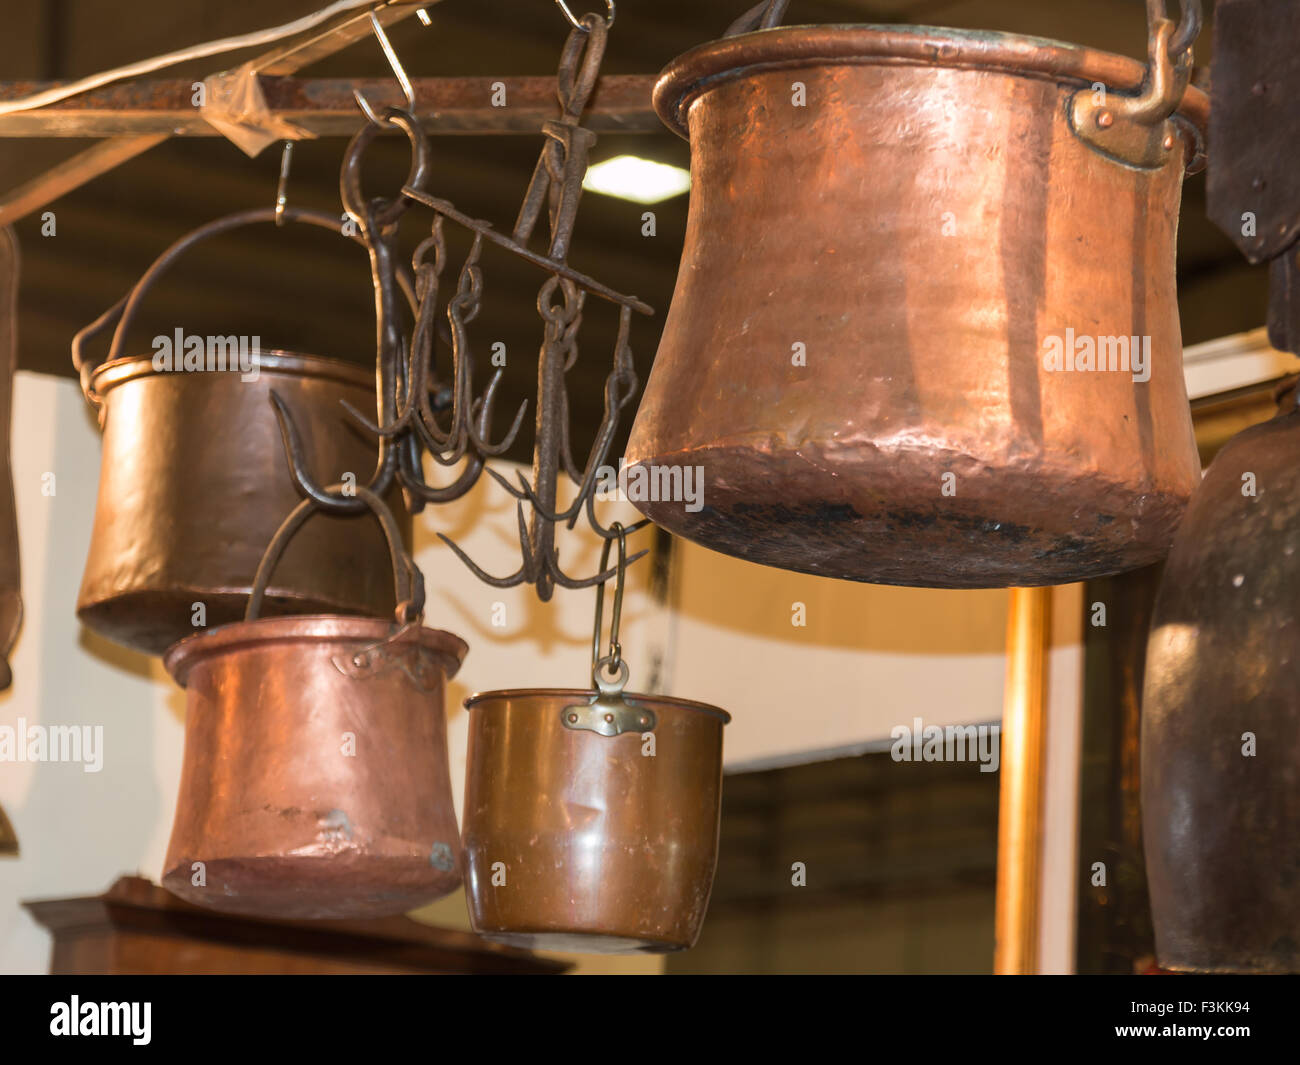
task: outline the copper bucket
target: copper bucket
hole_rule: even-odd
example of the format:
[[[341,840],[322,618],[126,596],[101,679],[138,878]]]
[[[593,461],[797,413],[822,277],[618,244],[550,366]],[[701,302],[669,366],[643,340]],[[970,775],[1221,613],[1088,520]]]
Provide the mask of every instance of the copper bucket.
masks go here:
[[[445,681],[455,674],[467,649],[461,638],[419,625],[422,585],[401,544],[393,517],[366,488],[356,490],[375,510],[394,551],[400,626],[378,619],[325,616],[256,619],[266,581],[284,544],[310,512],[311,501],[304,501],[275,536],[259,569],[246,620],[186,639],[167,651],[165,666],[187,693],[185,752],[175,820],[164,866],[163,885],[175,895],[215,910],[279,918],[369,917],[402,913],[453,891],[460,884],[459,841],[450,784],[443,701]]]
[[[749,33],[699,46],[668,65],[654,89],[654,104],[663,121],[692,144],[692,193],[680,272],[653,369],[627,447],[628,464],[643,490],[628,496],[656,523],[714,550],[785,569],[886,584],[956,587],[1057,584],[1134,568],[1161,558],[1200,475],[1182,372],[1174,261],[1181,182],[1207,119],[1208,97],[1188,85],[1190,49],[1171,59],[1171,21],[1154,23],[1150,65],[1081,47],[1017,35],[902,26],[796,27]],[[698,469],[703,498],[676,489]]]
[[[614,650],[593,664],[594,690],[534,689],[482,693],[466,701],[470,717],[463,830],[467,896],[473,930],[489,940],[523,947],[589,953],[664,952],[688,948],[696,942],[705,915],[716,865],[720,815],[723,728],[731,717],[712,705],[665,697],[623,694],[629,667]],[[619,605],[616,599],[612,644],[616,649]],[[600,606],[595,633],[599,647]]]
[[[1147,655],[1141,738],[1143,835],[1159,965],[1176,970],[1271,973],[1300,972],[1300,603],[1300,414],[1296,378],[1279,390],[1279,413],[1273,420],[1240,433],[1216,455],[1175,539],[1157,597]]]
[[[157,260],[130,295],[77,336],[73,354],[89,401],[101,411],[103,450],[95,520],[77,608],[82,623],[119,644],[157,655],[201,625],[222,625],[240,618],[263,546],[300,497],[284,464],[270,461],[280,450],[280,433],[269,396],[273,388],[297,416],[309,462],[334,482],[349,472],[362,484],[376,465],[377,445],[347,417],[342,401],[364,411],[374,405],[374,372],[339,361],[280,352],[247,352],[256,359],[256,377],[229,370],[181,371],[154,368],[153,356],[122,357],[123,345],[142,298],[177,256],[197,242],[240,226],[274,219],[269,208],[225,217],[181,239]],[[267,613],[390,615],[394,606],[382,535],[363,515],[329,515],[311,527],[292,545],[268,594]],[[118,323],[107,362],[99,366],[81,354],[85,341],[114,322]],[[290,210],[287,217],[339,231],[336,218],[310,211]],[[402,536],[409,542],[410,518],[402,514]],[[396,509],[399,496],[395,488],[389,499]],[[206,612],[196,623],[196,603]]]

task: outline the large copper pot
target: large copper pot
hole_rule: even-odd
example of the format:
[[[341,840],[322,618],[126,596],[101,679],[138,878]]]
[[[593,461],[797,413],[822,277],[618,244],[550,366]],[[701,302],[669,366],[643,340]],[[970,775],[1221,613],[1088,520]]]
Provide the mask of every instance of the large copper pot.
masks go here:
[[[1170,970],[1300,972],[1300,465],[1300,413],[1294,379],[1280,393],[1280,411],[1273,420],[1240,433],[1215,458],[1174,541],[1156,601],[1147,656],[1141,739],[1143,829],[1158,962]]]
[[[692,190],[684,252],[666,327],[628,445],[628,462],[650,473],[629,495],[643,512],[670,530],[718,551],[790,570],[881,583],[953,587],[1055,584],[1137,567],[1162,557],[1200,475],[1182,374],[1174,256],[1181,183],[1207,117],[1207,97],[1187,84],[1191,55],[1169,59],[1171,23],[1162,19],[1153,35],[1150,70],[1127,58],[1025,36],[903,26],[798,27],[749,33],[697,47],[667,66],[653,92],[656,111],[692,148]],[[1085,355],[1089,342],[1120,370],[1050,369],[1058,352]],[[685,499],[675,487],[692,467],[703,472],[703,498]],[[1149,337],[1149,362],[1133,365],[1132,338]]]
[[[694,945],[705,916],[717,858],[721,794],[722,732],[729,715],[705,704],[654,696],[630,695],[631,702],[653,715],[653,728],[631,719],[612,735],[602,734],[604,710],[594,720],[586,708],[598,694],[595,690],[533,689],[482,693],[466,701],[470,718],[463,825],[467,893],[473,930],[492,941],[541,949],[597,953],[679,950]],[[644,754],[648,735],[655,737],[655,755]]]
[[[188,638],[169,650],[164,665],[187,693],[185,750],[176,815],[164,865],[163,886],[190,901],[217,910],[271,917],[304,918],[379,916],[404,912],[453,891],[460,883],[459,840],[450,786],[443,700],[445,683],[459,668],[467,645],[453,634],[421,627],[408,585],[398,590],[402,626],[378,619],[326,616],[255,619],[262,587],[255,589],[249,619]],[[396,526],[386,511],[381,519],[400,554]],[[294,529],[287,525],[268,551],[271,558]],[[304,519],[309,503],[304,502],[292,520]]]
[[[224,625],[241,617],[260,554],[281,519],[301,498],[281,457],[280,433],[269,395],[275,389],[295,415],[310,466],[331,482],[350,474],[363,484],[375,467],[377,447],[341,407],[344,400],[361,411],[374,407],[374,372],[339,361],[276,351],[255,351],[256,378],[230,370],[188,371],[155,369],[152,354],[126,358],[121,352],[141,298],[174,259],[198,240],[274,216],[270,209],[230,216],[180,240],[157,261],[130,296],[81,333],[74,348],[88,398],[99,410],[104,432],[98,502],[77,609],[83,623],[118,643],[155,655],[202,626]],[[394,606],[383,537],[363,514],[322,517],[291,545],[268,595],[267,612],[390,615]],[[108,361],[100,366],[80,354],[87,337],[115,322],[117,327]],[[337,229],[336,218],[299,210],[291,218]],[[409,542],[410,518],[402,515],[402,535]],[[389,499],[396,509],[399,493],[395,488]]]

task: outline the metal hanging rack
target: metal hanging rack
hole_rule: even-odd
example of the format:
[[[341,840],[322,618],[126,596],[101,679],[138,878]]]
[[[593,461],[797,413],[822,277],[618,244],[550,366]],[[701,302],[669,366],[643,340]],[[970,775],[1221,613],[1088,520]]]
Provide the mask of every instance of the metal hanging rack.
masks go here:
[[[562,114],[542,124],[545,141],[509,237],[425,191],[432,154],[428,139],[411,110],[415,102],[410,79],[377,18],[371,24],[408,106],[376,109],[359,90],[353,95],[368,119],[346,150],[339,179],[343,205],[369,252],[377,307],[376,420],[348,407],[355,420],[378,439],[378,461],[365,486],[367,495],[384,496],[396,481],[411,512],[460,498],[486,473],[515,498],[521,562],[507,577],[489,574],[449,537],[438,535],[482,582],[502,588],[528,583],[547,601],[556,587],[581,588],[608,581],[611,571],[575,578],[560,567],[555,526],[574,528],[580,516],[606,542],[644,527],[648,521],[606,529],[595,515],[595,484],[617,431],[620,413],[638,386],[629,343],[631,313],[654,313],[643,301],[622,294],[570,267],[566,261],[594,133],[580,124],[598,77],[615,5],[609,0],[607,17],[589,13],[578,19],[560,5],[572,29],[562,51],[556,82]],[[536,299],[542,323],[532,476],[514,483],[487,465],[487,460],[505,453],[517,438],[527,409],[524,401],[501,441],[489,440],[496,395],[505,368],[497,368],[481,393],[475,394],[473,357],[467,328],[479,313],[484,283],[480,257],[486,239],[548,272]],[[572,454],[566,375],[576,363],[584,302],[589,293],[615,303],[620,315],[612,367],[605,381],[605,410],[592,447],[580,468]],[[271,393],[293,482],[313,508],[335,514],[358,513],[366,504],[354,489],[323,485],[309,470],[301,435],[285,399]],[[366,196],[360,177],[365,152],[385,130],[403,132],[412,148],[409,173],[398,195],[388,197]],[[419,244],[412,259],[416,304],[415,321],[408,337],[399,303],[398,223],[414,203],[434,211],[430,235]],[[440,292],[448,261],[445,227],[449,221],[470,231],[473,240],[445,309],[449,335],[439,335]],[[423,473],[426,455],[438,466],[460,470],[449,484],[431,485]],[[545,207],[549,240],[545,255],[528,249]],[[558,489],[563,475],[577,487],[574,499],[561,510]],[[287,150],[276,200],[276,218],[284,212]],[[435,402],[439,384],[449,383],[450,401],[441,410]],[[450,370],[440,374],[440,353],[450,347]],[[645,555],[619,551],[624,566]]]

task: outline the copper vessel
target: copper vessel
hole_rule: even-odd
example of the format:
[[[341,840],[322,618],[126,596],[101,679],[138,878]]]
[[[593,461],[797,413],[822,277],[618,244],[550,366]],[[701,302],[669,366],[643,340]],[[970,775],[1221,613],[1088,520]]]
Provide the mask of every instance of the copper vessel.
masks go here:
[[[187,693],[185,750],[178,801],[162,882],[174,894],[211,909],[270,917],[303,918],[382,916],[405,912],[459,887],[459,840],[450,786],[443,699],[446,680],[455,674],[467,649],[460,637],[419,625],[408,590],[398,590],[404,624],[377,619],[324,616],[255,619],[262,589],[255,588],[249,619],[186,639],[167,651],[165,666]],[[396,527],[385,514],[398,548]],[[273,541],[268,558],[283,545]],[[303,518],[309,502],[294,513]]]
[[[667,529],[724,553],[791,570],[887,584],[956,587],[1056,584],[1137,567],[1162,557],[1200,474],[1182,372],[1173,258],[1181,187],[1207,118],[1207,96],[1187,85],[1191,54],[1170,58],[1172,23],[1154,25],[1150,65],[1089,49],[1016,35],[900,26],[797,27],[749,33],[697,47],[668,65],[654,89],[655,110],[692,148],[692,193],[680,271],[655,363],[627,446],[628,463],[648,473],[637,507]],[[703,473],[703,499],[684,500],[674,485],[696,467]]]
[[[241,617],[260,554],[282,518],[301,498],[281,458],[281,436],[269,395],[278,393],[295,416],[309,462],[330,481],[341,481],[347,473],[363,484],[376,465],[377,445],[340,406],[345,401],[362,411],[374,408],[374,372],[339,361],[279,351],[249,350],[256,376],[233,369],[155,369],[153,355],[120,356],[142,297],[177,255],[198,240],[251,220],[266,221],[269,211],[252,211],[214,223],[180,241],[157,261],[130,295],[80,334],[75,350],[88,400],[99,408],[104,440],[96,514],[76,611],[84,624],[119,644],[156,655],[200,627],[230,623]],[[321,613],[389,616],[394,608],[383,537],[365,514],[321,517],[291,545],[268,593],[267,614]],[[88,335],[117,322],[110,360],[98,366],[79,351]],[[401,517],[403,537],[409,542],[410,518]],[[399,493],[395,488],[388,498],[396,510]]]
[[[595,691],[546,689],[488,692],[466,700],[471,711],[463,824],[466,888],[473,929],[489,940],[531,948],[596,953],[682,950],[695,944],[707,908],[718,851],[723,727],[730,716],[708,705],[665,697],[629,695],[632,704],[653,714],[653,729],[640,724],[638,716],[624,730],[608,736],[594,729],[585,712],[570,708],[587,706],[598,695]],[[655,755],[644,755],[647,735],[655,736]],[[569,715],[584,712],[582,723],[572,724]]]
[[[1280,391],[1280,409],[1275,419],[1241,432],[1216,455],[1174,541],[1157,598],[1148,647],[1141,730],[1142,796],[1144,840],[1158,962],[1167,969],[1275,973],[1300,971],[1300,645],[1300,416],[1295,379]]]

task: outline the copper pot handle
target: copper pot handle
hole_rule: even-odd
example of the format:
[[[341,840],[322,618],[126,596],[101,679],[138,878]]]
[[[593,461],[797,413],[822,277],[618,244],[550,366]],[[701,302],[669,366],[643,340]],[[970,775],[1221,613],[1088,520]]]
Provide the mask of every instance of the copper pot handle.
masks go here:
[[[763,29],[774,28],[782,22],[790,0],[761,0],[728,27],[723,36],[728,37]],[[1180,0],[1180,17],[1178,25],[1168,44],[1168,56],[1176,62],[1191,48],[1202,27],[1203,15],[1201,0]],[[1152,37],[1157,23],[1166,17],[1166,0],[1147,0],[1148,22]]]
[[[93,407],[102,414],[103,399],[93,388],[92,377],[96,369],[105,362],[118,358],[141,302],[150,289],[181,255],[198,243],[231,230],[254,224],[296,221],[330,230],[364,246],[360,233],[344,233],[339,218],[317,210],[279,205],[242,211],[212,221],[178,239],[157,257],[128,293],[115,304],[74,336],[72,343],[72,360],[79,376],[83,392]],[[86,355],[85,344],[115,325],[116,329],[106,358],[98,359]],[[411,306],[416,306],[414,282],[409,269],[399,270],[399,282]]]
[[[390,510],[378,496],[367,488],[358,485],[351,489],[370,509],[379,521],[387,542],[392,563],[395,590],[397,623],[403,626],[417,623],[423,614],[425,595],[423,575],[403,546],[399,529]],[[301,501],[281,524],[269,543],[258,565],[244,618],[245,622],[258,620],[269,580],[289,541],[312,514],[320,512],[315,500],[308,498]],[[328,486],[327,491],[342,491],[344,486],[340,483]]]

